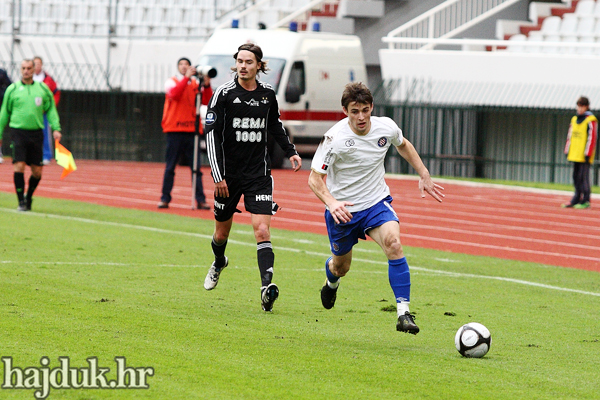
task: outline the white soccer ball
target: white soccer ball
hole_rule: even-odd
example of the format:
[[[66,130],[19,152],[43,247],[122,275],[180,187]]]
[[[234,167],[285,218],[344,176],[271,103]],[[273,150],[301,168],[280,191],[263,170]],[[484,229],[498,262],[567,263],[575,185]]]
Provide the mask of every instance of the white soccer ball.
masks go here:
[[[489,351],[491,344],[491,333],[485,326],[479,323],[473,322],[464,325],[459,328],[455,336],[455,345],[460,354],[466,357],[473,358],[481,358]]]

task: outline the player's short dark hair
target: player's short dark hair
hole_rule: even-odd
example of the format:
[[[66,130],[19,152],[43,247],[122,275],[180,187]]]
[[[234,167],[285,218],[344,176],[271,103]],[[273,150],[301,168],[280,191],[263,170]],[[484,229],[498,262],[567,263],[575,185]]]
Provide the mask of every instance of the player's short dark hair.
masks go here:
[[[341,104],[346,110],[350,103],[354,102],[362,104],[373,104],[373,97],[368,87],[361,82],[354,82],[346,85],[341,99]]]
[[[253,43],[245,43],[238,47],[238,51],[232,56],[237,62],[237,59],[239,52],[244,50],[252,52],[255,56],[257,63],[260,63],[259,72],[265,73],[270,69],[267,66],[268,61],[263,61],[263,53],[261,47]],[[231,67],[232,71],[236,71],[236,67]]]
[[[590,104],[589,100],[587,97],[581,96],[577,101],[576,105],[581,106],[588,107],[589,109]]]
[[[34,63],[33,59],[25,58],[27,59],[23,59],[22,62],[22,63],[26,62],[28,63],[32,63],[32,64]]]

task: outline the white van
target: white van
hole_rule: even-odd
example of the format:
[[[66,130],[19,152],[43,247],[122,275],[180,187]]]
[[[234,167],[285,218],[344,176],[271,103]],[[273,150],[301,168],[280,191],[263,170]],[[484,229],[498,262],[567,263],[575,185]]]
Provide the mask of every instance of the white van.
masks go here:
[[[204,66],[211,66],[217,69],[217,76],[211,80],[214,89],[231,78],[231,67],[236,66],[233,57],[240,45],[251,42],[260,46],[263,51],[263,60],[268,61],[268,74],[260,74],[259,79],[270,83],[276,90],[282,121],[300,155],[312,156],[324,133],[339,120],[345,117],[341,109],[340,99],[345,85],[353,81],[367,82],[366,70],[361,42],[357,36],[318,32],[297,32],[286,30],[230,29],[216,30],[203,47],[197,64]],[[273,167],[278,169],[283,163],[283,153],[275,143],[268,143]]]

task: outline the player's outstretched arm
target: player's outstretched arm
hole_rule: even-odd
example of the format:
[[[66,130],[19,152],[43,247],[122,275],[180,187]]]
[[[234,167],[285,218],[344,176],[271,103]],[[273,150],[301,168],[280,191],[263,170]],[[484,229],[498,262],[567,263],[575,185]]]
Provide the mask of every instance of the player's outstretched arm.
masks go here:
[[[315,194],[328,208],[336,224],[348,222],[352,219],[352,214],[347,210],[345,206],[350,206],[354,204],[346,201],[337,201],[331,194],[327,188],[325,181],[326,175],[319,173],[312,169],[309,178],[309,186]]]
[[[415,170],[420,175],[419,184],[419,189],[421,193],[421,197],[424,198],[426,192],[439,202],[442,202],[442,199],[446,196],[441,192],[445,189],[443,187],[433,182],[427,169],[424,165],[419,155],[413,145],[405,138],[400,146],[395,146],[398,152]]]

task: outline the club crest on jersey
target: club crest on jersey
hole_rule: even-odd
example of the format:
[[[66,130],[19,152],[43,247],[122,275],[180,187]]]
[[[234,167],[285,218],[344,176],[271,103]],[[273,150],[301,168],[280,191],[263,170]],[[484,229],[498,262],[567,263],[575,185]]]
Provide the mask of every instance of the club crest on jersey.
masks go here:
[[[254,99],[249,100],[251,101],[245,101],[246,104],[250,106],[259,106],[260,103]]]
[[[336,243],[332,243],[332,246],[333,250],[337,252],[338,250],[339,252],[339,245]]]
[[[206,125],[210,125],[214,123],[216,120],[216,115],[215,113],[211,111],[212,112],[208,112],[205,118],[205,123]]]
[[[267,104],[269,103],[268,99],[265,97],[264,96],[260,102],[266,105]]]
[[[352,139],[348,139],[350,140],[346,140],[345,144],[347,147],[351,147],[355,145],[355,141]]]
[[[42,104],[42,98],[40,97],[35,97],[35,102],[36,106],[41,106]]]
[[[377,143],[379,147],[384,147],[387,143],[387,138],[383,137],[379,139]]]

